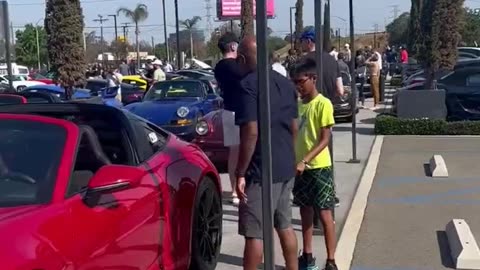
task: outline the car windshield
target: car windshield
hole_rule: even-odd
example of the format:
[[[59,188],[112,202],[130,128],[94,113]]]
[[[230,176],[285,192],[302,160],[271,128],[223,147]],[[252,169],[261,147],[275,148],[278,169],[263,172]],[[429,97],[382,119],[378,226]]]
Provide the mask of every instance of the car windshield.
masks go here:
[[[145,96],[145,100],[159,100],[175,98],[185,98],[202,97],[204,92],[203,86],[200,82],[194,81],[181,81],[167,81],[156,83],[152,87]]]
[[[9,75],[5,76],[6,79],[11,79],[13,81],[26,81],[26,78],[24,76],[18,75],[7,76]]]
[[[59,126],[38,122],[22,120],[0,120],[0,207],[40,204],[49,202],[51,199],[55,183],[57,173],[62,157],[67,134],[65,129]]]

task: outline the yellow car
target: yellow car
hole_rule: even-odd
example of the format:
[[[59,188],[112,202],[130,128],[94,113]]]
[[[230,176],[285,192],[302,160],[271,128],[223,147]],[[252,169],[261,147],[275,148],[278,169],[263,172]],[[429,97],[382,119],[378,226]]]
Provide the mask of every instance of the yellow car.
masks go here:
[[[130,75],[128,76],[123,76],[122,83],[138,86],[141,90],[146,91],[147,89],[147,82],[143,79],[142,79],[140,75]]]

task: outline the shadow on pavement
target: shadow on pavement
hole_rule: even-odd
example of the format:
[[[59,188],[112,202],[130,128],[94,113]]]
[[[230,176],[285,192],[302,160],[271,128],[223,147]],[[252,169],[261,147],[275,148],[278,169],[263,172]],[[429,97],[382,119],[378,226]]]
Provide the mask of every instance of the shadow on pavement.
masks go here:
[[[243,258],[235,256],[233,256],[225,254],[220,254],[219,261],[221,263],[238,266],[243,266]],[[277,270],[281,270],[286,268],[284,266],[276,265],[275,268]],[[263,269],[263,263],[260,267],[260,269]]]
[[[367,135],[374,135],[374,128],[363,128],[357,127],[356,129],[358,134]],[[352,128],[350,127],[346,127],[336,126],[338,127],[334,127],[333,130],[335,132],[351,132]]]
[[[428,177],[432,177],[432,173],[431,173],[429,164],[428,163],[424,163],[426,164],[423,164],[425,175]]]
[[[376,118],[369,118],[367,119],[362,119],[359,121],[363,124],[375,124],[375,122]]]
[[[448,268],[455,269],[455,267],[450,254],[450,250],[447,235],[445,231],[438,231],[436,232],[437,236],[437,239],[439,247],[442,263],[442,265]]]

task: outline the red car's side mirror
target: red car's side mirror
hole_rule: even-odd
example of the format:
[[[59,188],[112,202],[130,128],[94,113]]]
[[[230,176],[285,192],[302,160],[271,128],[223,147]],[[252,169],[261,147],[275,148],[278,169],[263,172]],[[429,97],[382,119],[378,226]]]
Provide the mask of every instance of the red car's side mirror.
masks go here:
[[[99,194],[113,193],[122,190],[135,187],[139,185],[141,180],[147,173],[146,171],[135,167],[120,165],[106,165],[99,169],[96,173],[91,179],[88,185],[88,189],[87,193],[101,193]]]

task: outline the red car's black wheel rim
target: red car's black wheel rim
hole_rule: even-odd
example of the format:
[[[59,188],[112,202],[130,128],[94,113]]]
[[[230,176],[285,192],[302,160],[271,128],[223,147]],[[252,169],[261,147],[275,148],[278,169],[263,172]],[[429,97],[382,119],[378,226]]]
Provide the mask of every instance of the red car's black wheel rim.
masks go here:
[[[207,190],[202,195],[200,201],[198,218],[196,231],[196,235],[199,246],[199,254],[201,255],[202,259],[209,263],[216,259],[221,242],[222,211],[221,200],[215,190]]]

